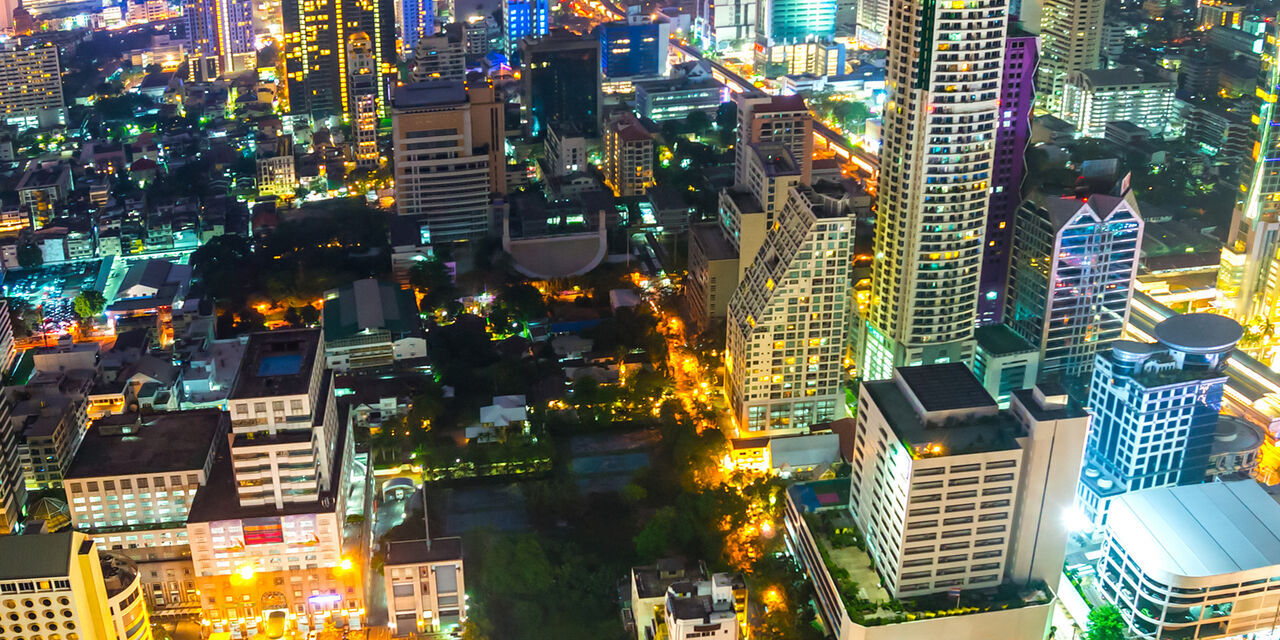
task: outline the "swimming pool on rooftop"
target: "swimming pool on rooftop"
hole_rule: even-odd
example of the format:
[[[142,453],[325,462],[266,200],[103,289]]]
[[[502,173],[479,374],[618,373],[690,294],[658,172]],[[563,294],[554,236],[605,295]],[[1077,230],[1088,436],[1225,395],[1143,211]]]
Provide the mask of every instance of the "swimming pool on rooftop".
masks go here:
[[[301,354],[277,354],[262,357],[259,364],[257,375],[261,377],[297,375],[300,371],[303,359]]]

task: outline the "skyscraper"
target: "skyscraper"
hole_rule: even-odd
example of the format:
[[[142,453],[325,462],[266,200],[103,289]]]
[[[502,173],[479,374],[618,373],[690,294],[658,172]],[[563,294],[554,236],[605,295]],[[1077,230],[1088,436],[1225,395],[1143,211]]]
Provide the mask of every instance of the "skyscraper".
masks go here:
[[[543,36],[522,38],[519,43],[519,56],[523,67],[521,79],[521,95],[528,110],[526,133],[540,138],[549,123],[568,122],[577,125],[587,138],[599,137],[600,131],[600,110],[602,91],[600,67],[600,43],[598,39],[580,37],[573,33],[557,29]]]
[[[1119,340],[1097,356],[1088,399],[1093,418],[1086,447],[1084,467],[1077,494],[1077,507],[1096,528],[1104,524],[1110,499],[1129,491],[1203,482],[1222,403],[1228,357],[1243,333],[1240,325],[1225,316],[1202,314],[1173,315],[1153,328],[1157,344]]]
[[[1034,12],[1024,11],[1023,19],[1025,28],[1037,29],[1040,37],[1040,62],[1037,73],[1036,90],[1041,107],[1056,115],[1061,113],[1063,106],[1062,100],[1067,76],[1073,72],[1099,68],[1103,18],[1106,0],[1043,0],[1043,3],[1028,3],[1028,8],[1035,4],[1040,12],[1037,17]]]
[[[396,73],[396,34],[394,0],[282,0],[284,34],[281,59],[284,81],[283,101],[290,113],[305,113],[317,119],[351,114],[351,69],[346,54],[352,38],[362,33],[370,42],[379,80],[377,103],[379,117],[386,117],[389,101],[388,92]]]
[[[668,50],[671,26],[666,20],[652,21],[645,16],[632,14],[625,20],[603,23],[595,29],[600,42],[601,50],[602,73],[610,81],[628,80],[634,78],[654,78],[665,77],[670,69]]]
[[[1258,95],[1263,98],[1256,119],[1259,124],[1254,166],[1249,170],[1242,171],[1246,181],[1241,187],[1244,199],[1236,202],[1226,244],[1222,250],[1218,278],[1219,306],[1230,310],[1237,319],[1246,324],[1257,319],[1274,320],[1280,312],[1280,265],[1277,259],[1280,248],[1280,113],[1275,99],[1280,92],[1280,67],[1275,58],[1280,35],[1280,20],[1268,24],[1261,74],[1258,83]]]
[[[195,81],[209,82],[224,73],[254,68],[256,55],[254,44],[253,19],[253,3],[249,0],[187,0],[184,10],[186,16],[191,47],[189,59],[189,78]]]
[[[1016,224],[1005,323],[1040,351],[1040,375],[1059,375],[1072,378],[1089,377],[1098,351],[1124,335],[1139,260],[1143,226],[1137,203],[1125,180],[1116,196],[1099,194],[1075,197],[1034,197],[1022,204]]]
[[[757,27],[757,43],[767,46],[777,43],[788,43],[801,42],[812,39],[821,40],[828,40],[835,35],[837,4],[836,0],[770,0],[761,4]]]
[[[998,323],[1002,316],[1010,266],[1010,242],[1013,237],[1014,219],[1022,198],[1022,184],[1026,169],[1025,154],[1031,131],[1031,115],[1034,97],[1034,79],[1038,42],[1037,37],[1012,29],[1006,40],[1006,54],[1000,104],[1000,121],[996,132],[995,155],[980,283],[979,320],[981,324]]]
[[[858,0],[856,15],[856,37],[860,43],[868,47],[883,48],[888,24],[891,0]]]
[[[348,38],[346,56],[350,105],[348,109],[354,141],[354,153],[357,164],[362,167],[373,167],[379,165],[379,153],[377,141],[377,132],[379,119],[378,104],[381,81],[378,62],[372,41],[366,32],[358,32]]]
[[[436,23],[433,0],[397,0],[398,23],[400,28],[401,52],[407,56],[413,54],[421,38],[430,36],[436,32]]]
[[[392,120],[395,157],[395,191],[398,214],[418,221],[423,244],[459,241],[483,237],[489,230],[491,195],[505,190],[504,125],[503,104],[495,98],[495,89],[484,81],[467,85],[457,81],[436,80],[397,88]]]
[[[508,56],[517,55],[520,41],[525,37],[545,35],[549,32],[550,23],[549,18],[550,12],[547,0],[503,0],[502,6],[505,49]]]
[[[0,44],[0,111],[5,125],[15,125],[20,129],[57,127],[66,125],[66,117],[61,78],[61,68],[57,46],[50,44],[39,45],[25,43],[22,38],[14,38]]]
[[[891,43],[886,76],[889,97],[885,107],[870,309],[863,342],[862,374],[865,379],[884,379],[898,365],[972,360],[979,282],[997,123],[1001,115],[999,103],[1006,29],[1006,0],[970,4],[928,5],[924,8],[899,0],[890,16],[887,34]]]
[[[852,263],[854,217],[844,201],[825,196],[804,184],[791,188],[778,220],[771,228],[729,302],[726,345],[726,389],[739,433],[744,436],[775,435],[803,432],[813,425],[844,417],[843,367],[840,355],[844,346],[845,314],[850,313],[849,271]]]

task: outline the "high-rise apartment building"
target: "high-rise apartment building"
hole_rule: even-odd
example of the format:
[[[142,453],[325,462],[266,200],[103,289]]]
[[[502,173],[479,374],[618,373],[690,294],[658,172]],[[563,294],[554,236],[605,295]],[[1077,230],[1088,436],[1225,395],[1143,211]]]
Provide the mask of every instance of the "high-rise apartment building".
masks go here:
[[[888,96],[884,116],[870,307],[863,343],[861,369],[864,380],[889,378],[895,366],[972,360],[986,217],[994,159],[995,136],[1001,115],[1000,94],[1006,44],[1006,0],[989,0],[963,5],[931,5],[922,10],[907,2],[890,13],[887,35],[891,46],[886,73]]]
[[[601,120],[602,86],[600,68],[600,43],[598,39],[580,37],[570,32],[558,29],[543,36],[522,38],[519,43],[519,54],[523,68],[521,78],[521,96],[527,108],[526,134],[541,138],[550,123],[567,122],[577,125],[588,138],[600,136]]]
[[[1014,392],[1010,411],[1002,411],[963,364],[952,363],[897,368],[891,380],[861,383],[851,482],[852,509],[866,540],[867,551],[891,596],[903,598],[960,589],[995,587],[1007,579],[1016,584],[1057,581],[1062,568],[1068,532],[1059,523],[1064,511],[1071,506],[1089,416],[1061,390],[1042,387]]]
[[[746,268],[740,284],[729,301],[725,360],[727,393],[739,434],[744,436],[775,435],[804,432],[812,425],[844,418],[843,363],[845,328],[851,303],[849,281],[853,247],[854,219],[845,204],[802,184],[791,188],[784,207],[765,237],[762,246]]]
[[[253,25],[253,3],[249,0],[188,0],[183,7],[192,48],[188,56],[189,68],[189,78],[194,81],[209,82],[226,73],[256,68],[256,58]]]
[[[424,244],[459,241],[482,237],[489,232],[492,194],[505,192],[504,123],[503,103],[496,98],[494,88],[484,81],[465,85],[461,82],[441,80],[407,85],[397,89],[392,120],[395,156],[397,213],[418,221]]]
[[[15,38],[0,44],[0,110],[5,125],[16,125],[19,129],[60,127],[66,125],[66,115],[64,102],[58,48],[52,44],[37,45],[24,43],[22,38]]]
[[[346,54],[352,38],[367,37],[371,45],[379,78],[377,97],[378,113],[381,118],[388,114],[389,90],[395,77],[397,56],[396,45],[395,6],[392,0],[282,0],[283,33],[281,58],[283,83],[282,100],[290,113],[302,113],[318,119],[351,114],[352,105],[350,81],[352,74]]]
[[[627,110],[612,118],[605,126],[603,143],[605,148],[603,171],[606,185],[619,197],[642,195],[653,185],[654,143],[652,135],[632,113]]]
[[[1037,71],[1036,86],[1037,99],[1042,107],[1057,117],[1061,115],[1067,76],[1074,72],[1100,68],[1100,55],[1104,10],[1107,3],[1103,0],[1043,0],[1035,3],[1026,3],[1026,7],[1037,7],[1040,13],[1024,11],[1022,17],[1024,27],[1036,31],[1040,38],[1040,63]]]
[[[0,397],[0,535],[17,533],[21,525],[23,513],[27,497],[27,492],[19,450],[18,438],[20,431],[17,425],[11,422],[9,414],[11,409],[9,402]]]
[[[1255,117],[1258,124],[1253,166],[1241,171],[1244,181],[1240,188],[1243,199],[1236,202],[1226,244],[1222,249],[1217,284],[1220,307],[1227,309],[1244,324],[1263,319],[1270,324],[1280,313],[1280,240],[1280,171],[1276,168],[1280,159],[1280,112],[1275,98],[1280,94],[1280,64],[1276,63],[1277,45],[1280,41],[1280,20],[1269,24],[1264,42],[1265,55],[1258,83],[1258,94],[1261,98],[1259,111]]]
[[[371,39],[366,32],[357,32],[347,39],[346,59],[348,90],[350,103],[348,110],[352,129],[354,154],[357,165],[361,167],[378,167],[380,157],[377,140],[379,117],[378,105],[382,82],[377,56]]]
[[[1119,188],[1119,195],[1096,194],[1076,197],[1032,197],[1021,206],[1014,235],[1013,258],[1005,323],[1026,340],[1040,349],[1040,374],[1088,380],[1098,351],[1124,335],[1138,267],[1144,226],[1135,197],[1125,180]]]
[[[1165,133],[1172,124],[1176,84],[1174,80],[1161,77],[1159,72],[1134,68],[1080,70],[1068,74],[1064,85],[1061,111],[1057,114],[1076,128],[1076,135],[1082,137],[1103,138],[1109,123],[1127,122],[1146,129],[1153,134]]]
[[[1077,498],[1079,512],[1097,528],[1105,524],[1110,500],[1128,491],[1203,482],[1222,404],[1227,361],[1243,331],[1234,320],[1214,314],[1174,315],[1153,327],[1156,344],[1123,340],[1113,342],[1110,351],[1098,353],[1089,392],[1089,404],[1093,416]]]
[[[891,0],[859,0],[857,4],[856,19],[856,38],[863,45],[873,48],[883,48],[885,42],[891,5]]]
[[[989,198],[986,232],[980,283],[979,320],[981,324],[1000,323],[1005,301],[1016,212],[1022,200],[1022,183],[1026,171],[1025,152],[1030,138],[1038,39],[1034,36],[1011,29],[1005,44],[1005,64],[1001,91],[1000,118],[995,137],[995,149],[991,193]]]
[[[758,45],[769,46],[775,44],[801,42],[809,40],[828,40],[835,36],[837,5],[837,0],[769,0],[760,4],[756,37]]]
[[[231,423],[227,446],[219,448],[206,483],[199,489],[187,515],[187,539],[203,616],[212,631],[247,631],[249,624],[273,608],[289,612],[288,629],[306,630],[363,616],[363,560],[367,555],[358,535],[348,538],[344,531],[349,501],[361,498],[368,490],[350,490],[367,479],[354,460],[354,445],[348,425],[339,421],[331,371],[325,369],[321,329],[295,329],[250,334],[228,403]],[[365,505],[352,502],[352,510],[363,514]]]
[[[735,147],[735,184],[746,184],[747,161],[746,156],[751,153],[749,146],[753,144],[772,143],[781,144],[789,150],[801,173],[801,181],[808,184],[811,180],[813,147],[812,130],[812,117],[802,96],[771,96],[753,93],[736,93],[732,98],[737,104],[739,130]]]
[[[524,38],[544,35],[548,33],[550,28],[550,12],[548,0],[503,0],[502,5],[505,49],[508,56],[519,54],[519,43]]]

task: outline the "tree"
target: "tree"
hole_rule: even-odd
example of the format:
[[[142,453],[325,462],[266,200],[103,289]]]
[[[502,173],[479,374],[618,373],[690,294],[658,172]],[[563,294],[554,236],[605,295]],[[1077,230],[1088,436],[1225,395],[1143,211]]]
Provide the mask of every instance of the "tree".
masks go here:
[[[424,310],[434,310],[443,307],[448,303],[456,301],[458,297],[458,292],[449,269],[442,261],[429,259],[415,263],[411,268],[409,274],[409,283],[423,295],[421,304]]]
[[[24,269],[31,268],[37,268],[43,265],[43,256],[39,247],[33,244],[27,244],[17,248],[17,257],[20,267]]]
[[[1093,609],[1088,616],[1088,627],[1084,636],[1084,640],[1124,640],[1127,636],[1125,623],[1117,607],[1113,605],[1108,604]]]
[[[40,321],[39,312],[33,308],[27,299],[19,297],[5,298],[15,338],[22,338],[32,335],[38,329]]]
[[[84,290],[74,300],[73,304],[75,314],[83,320],[89,320],[101,314],[105,307],[105,299],[100,292],[92,290]]]
[[[531,285],[525,283],[508,287],[500,294],[498,301],[513,320],[528,322],[546,315],[547,307],[541,292]]]

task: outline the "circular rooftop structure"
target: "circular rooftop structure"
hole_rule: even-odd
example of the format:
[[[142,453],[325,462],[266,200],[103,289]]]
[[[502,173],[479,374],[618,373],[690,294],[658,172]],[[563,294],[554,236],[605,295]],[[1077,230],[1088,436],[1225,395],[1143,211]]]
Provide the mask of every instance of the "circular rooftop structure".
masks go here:
[[[1224,316],[1206,313],[1195,313],[1171,316],[1155,326],[1153,332],[1158,341],[1180,351],[1193,354],[1206,354],[1226,352],[1232,349],[1243,335],[1243,329],[1237,322]]]

